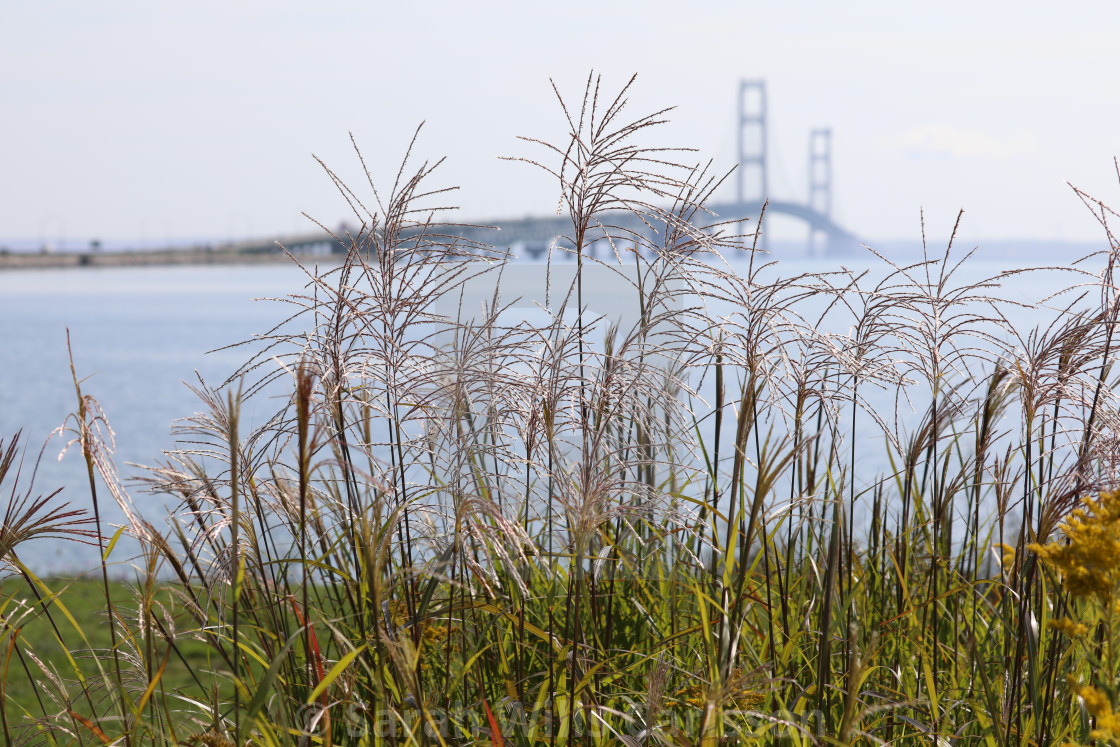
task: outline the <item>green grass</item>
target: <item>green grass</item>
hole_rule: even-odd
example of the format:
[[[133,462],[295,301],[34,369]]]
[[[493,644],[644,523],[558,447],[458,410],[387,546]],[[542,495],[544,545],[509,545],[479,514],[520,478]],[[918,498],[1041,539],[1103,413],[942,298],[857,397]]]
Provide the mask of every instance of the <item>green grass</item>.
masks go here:
[[[0,596],[5,602],[4,615],[10,627],[5,642],[13,642],[3,683],[9,716],[15,722],[59,710],[63,706],[81,708],[87,691],[94,693],[104,689],[112,643],[104,591],[100,581],[87,578],[58,578],[36,579],[34,584],[11,576],[0,583]],[[232,686],[226,677],[213,678],[214,664],[211,650],[204,641],[181,632],[195,621],[183,608],[179,590],[172,586],[158,585],[147,601],[159,622],[154,624],[154,643],[130,635],[119,646],[152,665],[157,663],[149,646],[171,650],[158,679],[157,698],[176,693],[204,694],[199,682],[205,683],[205,690],[223,703],[231,698]],[[121,629],[136,630],[140,613],[135,585],[122,582],[110,582],[110,597]],[[157,639],[165,633],[175,639],[175,648],[161,647]],[[130,672],[147,684],[153,677],[155,671]],[[184,711],[178,727],[189,730],[191,722]]]

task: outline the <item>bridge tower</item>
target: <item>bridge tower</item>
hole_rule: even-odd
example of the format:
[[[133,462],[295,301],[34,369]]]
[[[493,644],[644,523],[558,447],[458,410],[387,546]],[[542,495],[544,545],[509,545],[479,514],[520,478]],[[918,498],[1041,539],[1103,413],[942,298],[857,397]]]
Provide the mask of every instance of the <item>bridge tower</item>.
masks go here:
[[[738,144],[737,199],[739,204],[754,200],[764,201],[768,196],[767,155],[767,105],[765,80],[741,80],[738,101]],[[766,237],[763,233],[757,245],[765,251],[767,245]]]
[[[807,205],[811,209],[831,219],[832,194],[831,128],[818,128],[810,131],[808,170],[808,181],[809,189]],[[810,224],[808,240],[808,251],[810,256],[823,256],[828,249],[829,235]]]

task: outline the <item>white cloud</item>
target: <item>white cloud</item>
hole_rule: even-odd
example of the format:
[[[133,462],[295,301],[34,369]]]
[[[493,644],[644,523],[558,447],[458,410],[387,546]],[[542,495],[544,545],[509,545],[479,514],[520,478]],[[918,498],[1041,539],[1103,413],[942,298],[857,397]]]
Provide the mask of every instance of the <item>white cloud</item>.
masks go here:
[[[907,156],[921,158],[965,158],[1010,159],[1033,155],[1040,152],[1039,137],[1032,131],[1023,130],[1000,137],[979,130],[963,129],[940,123],[926,123],[911,127],[899,137],[899,145]]]

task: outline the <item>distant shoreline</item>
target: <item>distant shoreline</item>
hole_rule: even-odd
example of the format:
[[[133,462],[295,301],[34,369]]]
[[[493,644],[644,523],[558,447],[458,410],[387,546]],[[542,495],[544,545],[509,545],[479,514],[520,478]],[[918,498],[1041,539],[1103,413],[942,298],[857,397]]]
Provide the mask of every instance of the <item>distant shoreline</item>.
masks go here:
[[[288,252],[260,242],[247,242],[243,244],[135,250],[102,250],[45,252],[0,249],[0,271],[97,267],[282,264],[291,260]],[[1001,239],[960,245],[957,256],[961,257],[976,248],[975,260],[1015,263],[1041,263],[1067,265],[1088,255],[1108,251],[1108,241],[1084,241]],[[923,257],[921,240],[870,241],[866,245],[896,261],[917,262]],[[841,262],[869,253],[858,251],[854,253],[811,257],[802,252],[799,242],[776,240],[769,257],[774,260],[817,260]],[[297,244],[290,256],[307,263],[334,264],[342,260],[343,254],[322,251],[329,242],[321,242],[316,251],[299,251],[307,244]],[[943,246],[937,242],[931,242],[931,247]]]
[[[0,253],[0,271],[15,270],[100,267],[202,265],[213,264],[229,265],[238,264],[275,264],[289,262],[292,256],[299,260],[313,260],[319,262],[337,262],[341,258],[330,254],[297,253],[290,255],[282,251],[262,252],[246,252],[230,249],[174,249],[172,250],[79,252],[54,253],[38,252],[32,253],[18,252]]]

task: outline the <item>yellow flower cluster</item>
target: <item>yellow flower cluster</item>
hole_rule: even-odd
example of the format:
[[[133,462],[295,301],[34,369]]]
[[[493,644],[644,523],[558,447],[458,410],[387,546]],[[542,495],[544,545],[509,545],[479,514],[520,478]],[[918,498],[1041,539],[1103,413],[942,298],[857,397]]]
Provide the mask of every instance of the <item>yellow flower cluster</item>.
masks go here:
[[[1078,638],[1086,636],[1089,632],[1089,628],[1086,624],[1066,618],[1055,618],[1049,622],[1049,627],[1072,638]]]
[[[1000,562],[1002,567],[1006,569],[1010,568],[1014,565],[1016,557],[1016,552],[1015,548],[1004,543],[996,543],[995,548],[998,548],[1000,552]]]
[[[1090,732],[1089,738],[1111,744],[1115,744],[1120,738],[1120,715],[1114,711],[1108,695],[1100,689],[1087,685],[1080,685],[1071,681],[1071,688],[1084,702],[1086,708],[1096,720],[1096,728]]]
[[[451,632],[448,626],[443,624],[428,623],[422,625],[422,630],[421,637],[423,642],[428,645],[436,645],[446,640]]]
[[[699,679],[676,693],[676,699],[679,704],[697,708],[705,706],[709,699],[716,701],[723,707],[738,710],[752,710],[764,705],[766,698],[766,693],[747,687],[745,678],[737,668],[732,673],[730,680],[723,687],[716,690],[706,682]]]
[[[1041,545],[1031,545],[1031,549],[1060,572],[1066,590],[1076,596],[1094,596],[1107,603],[1120,580],[1120,490],[1084,500],[1082,506],[1072,512],[1061,524],[1065,539]]]
[[[417,621],[417,626],[420,631],[421,642],[426,645],[434,645],[444,642],[452,632],[448,625],[434,622],[430,619],[421,619]],[[393,629],[398,632],[405,631],[410,627],[410,617],[406,606],[402,601],[394,599],[388,602],[386,606],[387,620]]]
[[[1061,523],[1063,537],[1043,545],[1031,545],[1030,549],[1060,573],[1065,590],[1077,597],[1092,598],[1101,604],[1105,624],[1120,611],[1120,599],[1116,593],[1120,580],[1120,490],[1088,498]],[[1098,743],[1120,745],[1120,714],[1116,711],[1109,693],[1111,689],[1080,683],[1071,674],[1067,678],[1071,693],[1080,698],[1083,706],[1095,719],[1095,726],[1088,737]],[[1073,638],[1085,638],[1091,630],[1091,626],[1077,620],[1060,618],[1051,621],[1050,627]],[[1093,679],[1100,680],[1103,673],[1106,684],[1113,681],[1110,672],[1098,670]]]

